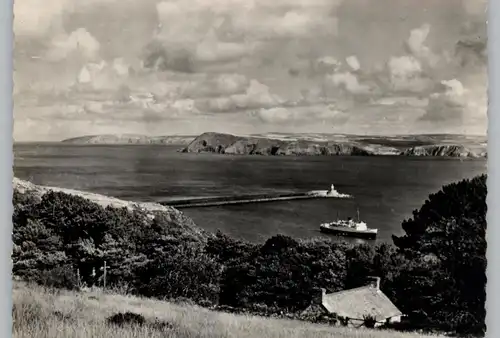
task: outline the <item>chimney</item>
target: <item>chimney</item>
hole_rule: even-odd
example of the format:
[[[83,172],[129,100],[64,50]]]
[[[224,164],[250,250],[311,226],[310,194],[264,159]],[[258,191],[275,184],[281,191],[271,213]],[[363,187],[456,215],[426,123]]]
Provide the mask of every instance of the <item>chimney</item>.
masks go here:
[[[370,286],[376,289],[376,290],[380,290],[380,284],[381,278],[379,277],[373,276],[368,277],[371,279],[370,284]]]
[[[322,288],[316,290],[312,300],[313,305],[314,304],[322,304],[324,296],[326,295],[326,289]]]

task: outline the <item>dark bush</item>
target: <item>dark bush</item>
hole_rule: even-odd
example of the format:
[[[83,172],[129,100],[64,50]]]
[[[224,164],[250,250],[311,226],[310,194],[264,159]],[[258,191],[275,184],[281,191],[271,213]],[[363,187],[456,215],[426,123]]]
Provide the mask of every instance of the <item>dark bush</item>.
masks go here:
[[[107,323],[113,325],[121,326],[128,325],[137,325],[142,326],[146,321],[145,317],[142,315],[130,312],[127,312],[123,313],[118,313],[111,316],[107,318]]]
[[[39,276],[39,280],[34,281],[40,284],[48,287],[59,288],[71,290],[75,290],[79,289],[79,282],[76,274],[72,265],[65,265],[64,266],[56,267],[50,270],[42,270]]]
[[[368,328],[374,328],[377,322],[375,317],[369,315],[365,315],[363,319],[363,325]]]

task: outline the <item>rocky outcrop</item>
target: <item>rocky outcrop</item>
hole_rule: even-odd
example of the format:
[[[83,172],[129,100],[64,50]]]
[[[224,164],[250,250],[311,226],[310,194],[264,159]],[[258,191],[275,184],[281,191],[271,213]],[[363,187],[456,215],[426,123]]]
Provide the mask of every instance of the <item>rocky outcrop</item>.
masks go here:
[[[380,138],[374,138],[372,143],[368,142],[369,139],[350,136],[333,140],[315,140],[310,138],[298,139],[293,139],[289,137],[280,139],[261,136],[240,136],[218,133],[204,133],[195,139],[181,151],[188,153],[212,153],[236,155],[294,156],[331,156],[335,155],[352,156],[365,156],[380,155],[388,156],[401,155],[408,156],[463,157],[486,157],[485,149],[475,151],[460,144],[422,145],[405,147],[385,145],[382,143],[410,143],[416,136],[407,137],[411,140],[393,140]]]
[[[405,156],[433,157],[458,157],[462,158],[477,157],[485,157],[486,153],[483,151],[476,152],[462,145],[447,144],[449,145],[434,145],[420,146],[412,147],[402,151],[400,155]]]
[[[219,153],[224,153],[227,148],[239,141],[244,141],[245,138],[229,134],[211,133],[203,133],[203,134],[194,139],[187,147],[182,150],[182,152],[191,152],[200,153],[204,152]],[[243,143],[234,149],[235,153],[239,152],[243,154]]]
[[[176,145],[187,145],[196,137],[192,136],[177,135],[169,136],[152,136],[129,134],[110,134],[108,135],[92,135],[72,138],[63,140],[62,143],[75,144],[146,144],[153,144]]]
[[[239,155],[256,155],[279,156],[304,156],[349,155],[373,155],[373,153],[360,145],[348,143],[336,142],[320,142],[308,140],[285,140],[257,137],[245,137],[228,134],[210,133],[204,133],[198,137],[185,148],[181,152],[205,153],[203,152],[213,153]]]

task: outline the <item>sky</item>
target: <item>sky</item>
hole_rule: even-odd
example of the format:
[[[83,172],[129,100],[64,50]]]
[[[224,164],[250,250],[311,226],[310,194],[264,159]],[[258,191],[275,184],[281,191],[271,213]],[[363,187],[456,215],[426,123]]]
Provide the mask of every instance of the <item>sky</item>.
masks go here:
[[[431,133],[487,134],[487,88],[486,21],[487,0],[172,0],[168,1],[148,0],[16,0],[14,6],[14,141],[56,141],[70,137],[99,134],[194,135],[209,131],[243,134],[274,132],[295,133],[342,133],[379,135]]]

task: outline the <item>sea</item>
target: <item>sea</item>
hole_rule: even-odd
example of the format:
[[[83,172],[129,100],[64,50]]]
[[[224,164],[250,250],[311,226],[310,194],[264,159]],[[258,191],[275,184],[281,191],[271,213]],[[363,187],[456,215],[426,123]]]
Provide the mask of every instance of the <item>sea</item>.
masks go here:
[[[359,216],[371,227],[380,229],[377,240],[368,243],[392,242],[392,235],[403,235],[401,223],[423,204],[430,194],[438,191],[443,185],[466,178],[471,178],[487,171],[487,159],[424,158],[391,156],[361,157],[353,156],[308,156],[288,157],[179,153],[180,146],[150,145],[75,145],[56,143],[23,143],[14,145],[14,173],[16,177],[38,184],[83,190],[111,196],[127,200],[165,202],[173,199],[247,194],[303,192],[313,190],[328,190],[333,183],[338,192],[352,195],[353,199],[311,199],[183,209],[184,213],[193,219],[198,226],[210,231],[219,230],[234,237],[255,242],[262,242],[274,235],[280,234],[303,239],[326,237],[336,240],[343,239],[319,233],[319,224],[334,220],[339,216],[343,218]],[[360,238],[349,241],[364,242]]]

